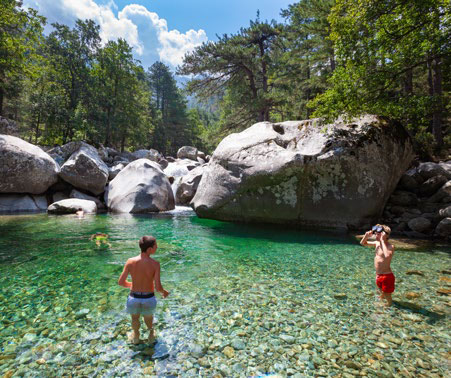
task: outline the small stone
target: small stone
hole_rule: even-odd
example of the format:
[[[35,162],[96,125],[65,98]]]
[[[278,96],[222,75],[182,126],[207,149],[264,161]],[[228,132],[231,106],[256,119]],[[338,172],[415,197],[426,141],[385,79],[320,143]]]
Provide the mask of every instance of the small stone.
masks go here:
[[[406,271],[407,276],[408,275],[413,275],[424,276],[426,275],[422,272],[417,270],[410,270]]]
[[[359,370],[363,367],[361,365],[356,362],[348,360],[349,361],[345,361],[344,364],[345,366],[351,369]]]
[[[243,372],[244,368],[242,364],[240,363],[238,363],[234,365],[232,369],[233,369],[234,372],[239,373]]]
[[[199,359],[198,360],[199,365],[203,366],[204,367],[209,368],[211,365],[207,358],[205,357],[203,357]]]
[[[147,375],[151,375],[154,371],[154,370],[153,366],[147,366],[149,367],[145,367],[143,370],[143,373]]]
[[[283,334],[278,337],[284,341],[289,344],[293,344],[295,341],[296,340],[295,337],[289,335]]]
[[[306,352],[303,353],[298,356],[298,360],[300,361],[304,361],[305,362],[310,360],[310,355]]]
[[[88,309],[82,309],[75,314],[76,319],[79,319],[84,317],[91,311]]]
[[[36,360],[36,363],[40,365],[46,364],[46,360],[43,358],[39,358],[41,359]]]
[[[37,335],[33,333],[28,333],[24,335],[22,339],[23,342],[32,342],[36,339]]]
[[[223,349],[223,354],[227,356],[229,358],[233,358],[235,355],[235,350],[231,347],[228,346]]]
[[[387,349],[388,347],[385,343],[379,342],[378,341],[375,345],[383,349]]]
[[[334,295],[334,298],[336,299],[343,300],[341,299],[346,299],[347,297],[348,296],[344,293],[338,293]]]
[[[420,297],[420,294],[419,293],[411,292],[407,292],[405,295],[406,298],[409,299],[414,299]]]
[[[234,339],[232,342],[232,347],[237,350],[244,350],[246,347],[243,341],[239,339]]]
[[[336,348],[338,345],[337,341],[333,339],[332,339],[327,342],[329,343],[327,343],[330,348]]]
[[[203,347],[201,345],[197,344],[191,344],[189,348],[190,352],[193,356],[198,358],[202,357],[205,353],[205,351]]]

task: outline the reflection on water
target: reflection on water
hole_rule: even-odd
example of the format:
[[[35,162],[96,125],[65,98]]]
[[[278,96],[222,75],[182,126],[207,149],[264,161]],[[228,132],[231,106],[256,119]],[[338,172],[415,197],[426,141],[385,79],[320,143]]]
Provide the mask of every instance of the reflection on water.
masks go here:
[[[350,374],[396,376],[446,376],[449,371],[449,300],[445,290],[450,290],[449,255],[443,253],[409,252],[398,251],[394,257],[393,268],[397,277],[396,306],[388,310],[381,307],[376,298],[373,265],[373,251],[360,246],[344,235],[292,231],[272,226],[237,225],[196,218],[188,208],[177,208],[170,212],[154,215],[103,215],[86,217],[34,215],[0,217],[0,322],[0,374],[35,376],[71,375],[80,376],[155,375],[256,376],[263,374],[329,376],[346,373]],[[156,257],[161,263],[163,282],[172,295],[160,301],[155,321],[158,337],[157,345],[141,344],[134,346],[127,343],[129,320],[123,310],[127,291],[116,283],[126,259],[138,253],[137,241],[144,233],[157,236],[159,248]],[[88,238],[96,232],[108,233],[111,247],[97,245]],[[407,270],[418,270],[424,275],[406,275]]]

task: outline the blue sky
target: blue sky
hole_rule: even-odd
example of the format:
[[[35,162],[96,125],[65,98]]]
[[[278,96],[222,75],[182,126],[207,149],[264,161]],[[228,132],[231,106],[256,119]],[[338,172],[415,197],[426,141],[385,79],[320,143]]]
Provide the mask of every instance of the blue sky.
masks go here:
[[[183,55],[196,47],[209,40],[216,40],[216,34],[235,33],[243,26],[249,26],[249,19],[255,19],[257,10],[260,10],[260,19],[275,19],[281,22],[280,10],[288,7],[295,0],[229,0],[225,1],[209,0],[68,0],[24,0],[24,6],[28,6],[36,9],[47,18],[49,23],[57,22],[72,25],[77,18],[93,18],[101,27],[102,42],[124,37],[133,48],[135,58],[140,60],[145,68],[158,60],[162,61],[173,69],[182,62]]]

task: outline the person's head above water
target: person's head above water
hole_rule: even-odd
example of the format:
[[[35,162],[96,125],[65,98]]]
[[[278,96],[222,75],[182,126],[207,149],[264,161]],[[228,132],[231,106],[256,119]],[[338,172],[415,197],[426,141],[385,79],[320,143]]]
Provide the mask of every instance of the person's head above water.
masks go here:
[[[152,251],[151,253],[155,252],[156,248],[156,241],[155,237],[151,236],[144,236],[139,240],[139,244],[141,251],[141,253],[145,253],[148,251],[149,247]]]
[[[379,240],[382,235],[382,231],[385,234],[386,238],[387,241],[390,235],[391,231],[391,230],[389,226],[380,224],[378,224],[372,228],[373,233],[377,234],[376,235],[376,240]]]

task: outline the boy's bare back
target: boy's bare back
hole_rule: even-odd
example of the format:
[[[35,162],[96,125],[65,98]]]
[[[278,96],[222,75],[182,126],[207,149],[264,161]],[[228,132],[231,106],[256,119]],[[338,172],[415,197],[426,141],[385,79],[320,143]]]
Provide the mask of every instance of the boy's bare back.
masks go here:
[[[158,262],[151,258],[141,257],[143,256],[139,255],[129,259],[127,262],[129,272],[132,278],[132,286],[130,290],[140,292],[154,292],[154,281],[156,278],[156,273],[160,271],[160,266]],[[158,279],[159,281],[159,274]]]

